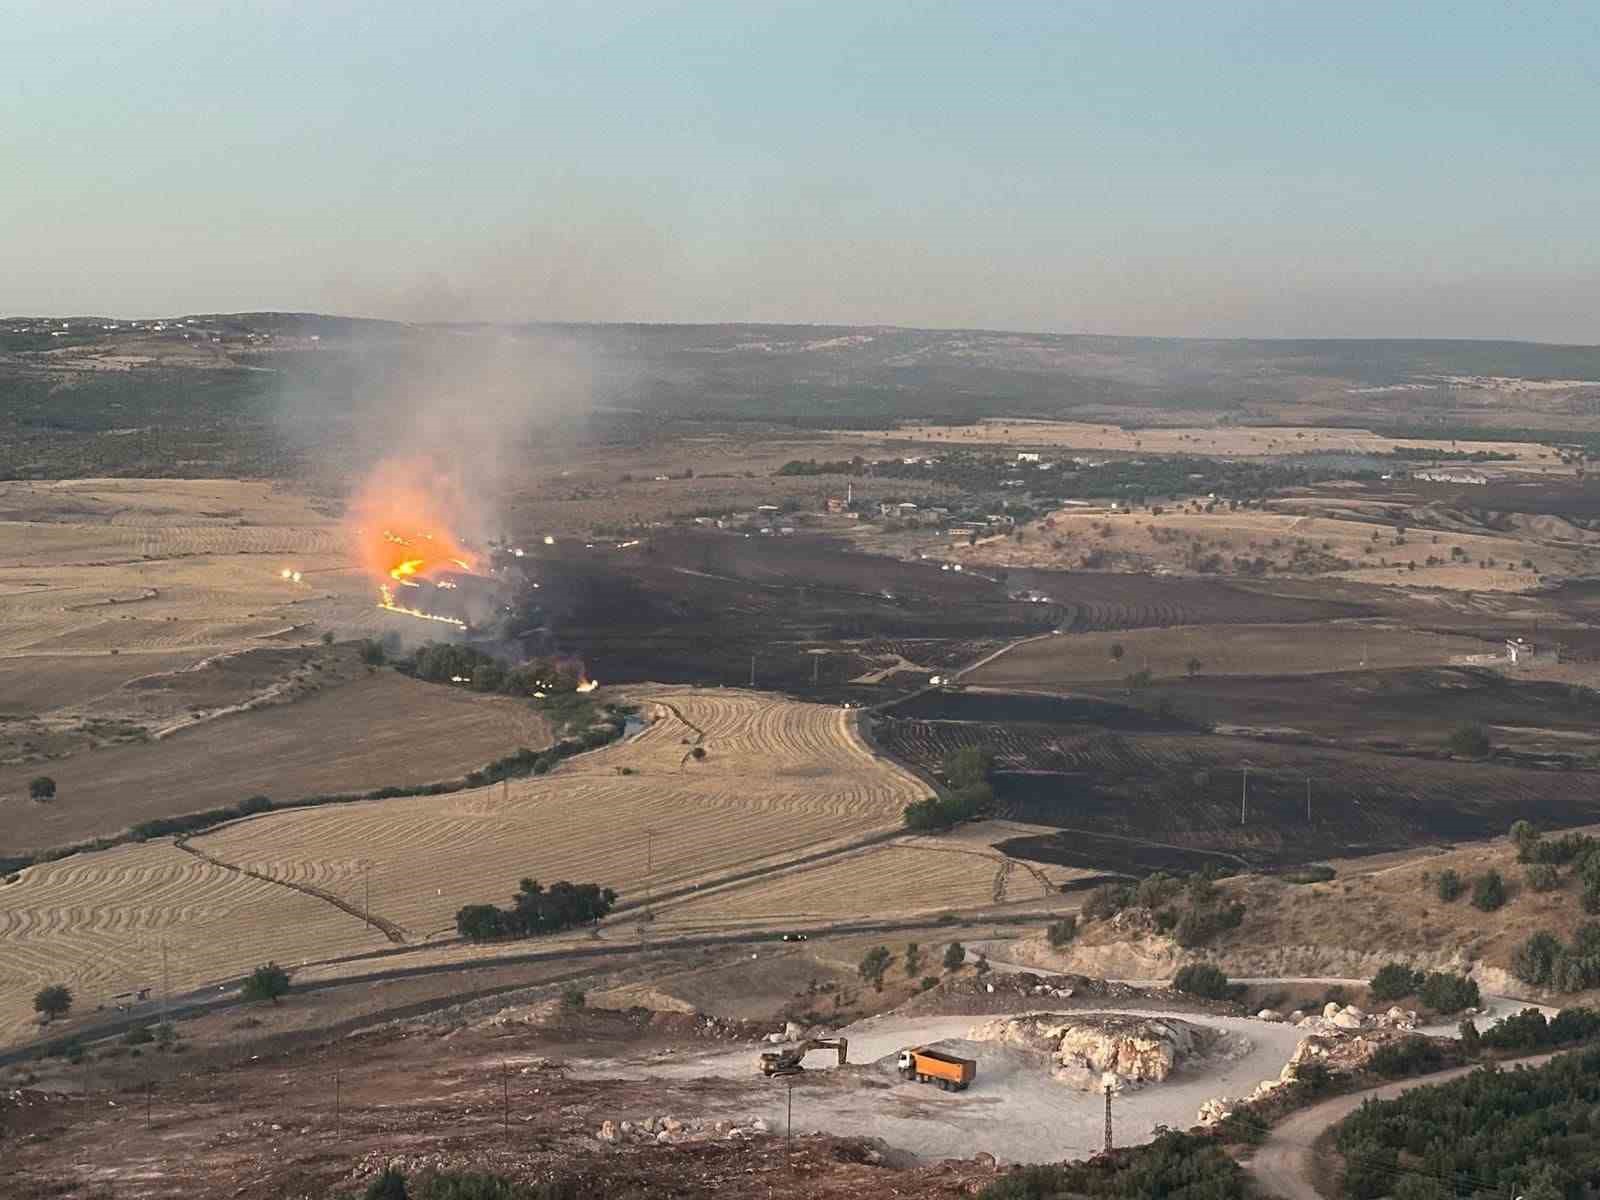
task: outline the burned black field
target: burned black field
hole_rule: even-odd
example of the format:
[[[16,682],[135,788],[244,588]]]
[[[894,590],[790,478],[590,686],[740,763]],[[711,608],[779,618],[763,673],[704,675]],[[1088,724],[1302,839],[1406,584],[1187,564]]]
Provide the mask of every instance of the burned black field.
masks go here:
[[[1446,665],[1305,675],[1262,674],[1172,679],[1141,687],[1102,686],[1059,695],[930,684],[1022,638],[1168,626],[1194,627],[1197,645],[1228,637],[1230,625],[1271,620],[1316,634],[1317,622],[1375,612],[1365,595],[1323,599],[1290,587],[1132,575],[1050,573],[1047,604],[1012,601],[1005,582],[859,553],[825,539],[672,533],[627,546],[570,544],[541,550],[536,565],[554,639],[605,683],[653,681],[735,686],[755,685],[810,700],[872,707],[874,737],[882,749],[923,772],[936,773],[949,750],[979,745],[996,755],[994,788],[1001,816],[1063,829],[1063,836],[1015,839],[1005,849],[1039,860],[1127,875],[1225,862],[1265,867],[1501,834],[1518,817],[1556,828],[1600,819],[1600,696],[1587,688],[1515,679],[1485,668]],[[1450,752],[1449,735],[1463,724],[1487,730],[1492,752],[1470,761]],[[1438,623],[1439,607],[1419,601],[1410,615],[1417,629]],[[1574,589],[1563,598],[1574,633],[1586,594]],[[1407,615],[1390,599],[1385,618]]]

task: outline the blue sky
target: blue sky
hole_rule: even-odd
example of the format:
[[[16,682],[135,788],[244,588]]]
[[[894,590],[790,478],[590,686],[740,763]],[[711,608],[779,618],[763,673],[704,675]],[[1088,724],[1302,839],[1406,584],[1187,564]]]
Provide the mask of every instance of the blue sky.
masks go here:
[[[1457,336],[1600,342],[1600,3],[894,3],[417,3],[10,0],[0,32],[0,312],[144,314],[288,307],[408,318],[842,322],[1205,336]]]

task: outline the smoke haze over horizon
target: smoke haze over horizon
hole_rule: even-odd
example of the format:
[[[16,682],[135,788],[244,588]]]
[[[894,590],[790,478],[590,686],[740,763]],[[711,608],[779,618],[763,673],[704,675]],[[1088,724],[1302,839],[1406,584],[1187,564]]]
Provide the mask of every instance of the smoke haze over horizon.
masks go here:
[[[418,321],[595,321],[820,323],[1201,337],[1441,337],[1600,344],[1600,242],[1592,227],[1600,169],[1600,8],[1573,0],[1524,7],[1243,2],[1229,5],[627,2],[572,11],[543,3],[414,6],[347,0],[224,7],[125,0],[88,7],[18,0],[0,44],[9,186],[0,190],[0,313],[129,317],[217,311],[315,311]]]

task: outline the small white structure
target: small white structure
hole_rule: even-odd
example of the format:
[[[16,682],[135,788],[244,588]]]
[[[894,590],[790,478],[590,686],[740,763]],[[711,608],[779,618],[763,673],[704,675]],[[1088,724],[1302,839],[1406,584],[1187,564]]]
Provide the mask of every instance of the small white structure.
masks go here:
[[[1558,646],[1549,646],[1541,647],[1530,641],[1519,637],[1507,639],[1506,644],[1507,659],[1512,666],[1554,665],[1560,663],[1560,650]]]

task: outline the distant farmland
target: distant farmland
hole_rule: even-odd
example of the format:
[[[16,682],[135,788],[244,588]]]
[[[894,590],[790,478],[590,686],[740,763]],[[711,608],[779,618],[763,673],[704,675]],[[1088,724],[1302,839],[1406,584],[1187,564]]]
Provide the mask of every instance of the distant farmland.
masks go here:
[[[293,703],[223,717],[148,743],[109,747],[50,763],[31,763],[0,770],[0,845],[12,852],[66,844],[118,832],[139,821],[230,805],[258,793],[283,801],[310,795],[422,784],[458,776],[523,746],[537,748],[550,744],[547,723],[523,701],[422,683],[385,670]],[[27,799],[28,780],[44,772],[57,780],[55,801],[40,805]]]

